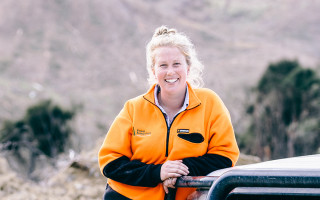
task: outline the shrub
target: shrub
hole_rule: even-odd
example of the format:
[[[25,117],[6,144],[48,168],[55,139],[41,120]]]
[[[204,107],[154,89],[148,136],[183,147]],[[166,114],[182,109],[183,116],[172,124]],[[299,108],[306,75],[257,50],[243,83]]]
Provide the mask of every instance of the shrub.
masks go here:
[[[265,159],[271,159],[294,156],[309,153],[314,153],[319,149],[320,133],[319,127],[320,119],[320,80],[314,70],[301,67],[298,61],[283,60],[279,62],[270,64],[266,71],[260,80],[255,90],[256,99],[252,104],[248,106],[247,111],[251,118],[251,125],[241,141],[246,144],[241,144],[247,152],[258,156]],[[256,144],[246,143],[246,141],[252,141]],[[254,139],[248,140],[252,135]],[[315,123],[306,123],[311,121]]]
[[[53,158],[64,151],[65,146],[68,142],[71,133],[71,129],[67,123],[73,118],[75,111],[66,110],[57,105],[54,105],[51,100],[45,100],[28,108],[23,118],[15,122],[9,121],[4,122],[3,127],[0,133],[0,142],[2,143],[3,149],[18,151],[21,146],[27,147],[29,149],[33,152],[41,153]]]

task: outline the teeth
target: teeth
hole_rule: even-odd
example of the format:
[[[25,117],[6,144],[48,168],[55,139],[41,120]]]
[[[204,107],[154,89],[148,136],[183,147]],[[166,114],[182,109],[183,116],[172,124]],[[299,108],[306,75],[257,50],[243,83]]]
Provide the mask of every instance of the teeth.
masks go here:
[[[166,79],[166,82],[173,83],[179,79]]]

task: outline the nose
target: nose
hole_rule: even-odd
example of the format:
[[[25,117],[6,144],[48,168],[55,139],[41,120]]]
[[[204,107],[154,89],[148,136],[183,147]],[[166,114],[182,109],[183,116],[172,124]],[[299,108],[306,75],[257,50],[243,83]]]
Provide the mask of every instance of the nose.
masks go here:
[[[171,75],[175,73],[174,68],[173,66],[169,66],[167,71],[167,75]]]

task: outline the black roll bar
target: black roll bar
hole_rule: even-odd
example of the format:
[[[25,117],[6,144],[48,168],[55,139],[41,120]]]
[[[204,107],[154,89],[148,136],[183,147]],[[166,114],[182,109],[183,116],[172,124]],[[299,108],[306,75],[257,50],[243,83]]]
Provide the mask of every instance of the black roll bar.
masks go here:
[[[218,177],[214,176],[183,176],[179,178],[178,178],[175,185],[176,188],[181,187],[191,187],[201,189],[210,189],[211,186]],[[170,194],[166,195],[166,200],[174,200],[176,195],[176,189],[169,188],[169,193]]]
[[[193,187],[203,189],[210,189],[210,188],[214,182],[214,181],[218,179],[218,177],[216,176],[183,176],[179,178],[178,178],[176,183],[175,186],[178,187]]]
[[[214,181],[211,187],[207,196],[207,200],[224,200],[227,196],[234,188],[239,187],[279,187],[302,188],[320,188],[320,170],[310,170],[306,171],[300,170],[281,169],[273,170],[275,169],[270,170],[256,169],[252,170],[246,169],[236,169],[228,171]]]

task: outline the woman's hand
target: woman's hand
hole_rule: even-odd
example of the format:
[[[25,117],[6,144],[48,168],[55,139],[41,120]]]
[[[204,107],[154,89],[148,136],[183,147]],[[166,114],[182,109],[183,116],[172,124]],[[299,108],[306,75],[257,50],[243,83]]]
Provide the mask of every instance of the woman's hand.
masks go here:
[[[168,179],[169,178],[175,178],[188,175],[189,173],[188,168],[184,163],[183,165],[182,160],[178,160],[172,161],[168,160],[170,161],[167,161],[162,165],[160,175],[161,180],[164,181]]]
[[[166,179],[163,183],[163,187],[166,194],[168,194],[169,190],[168,191],[169,186],[171,188],[175,188],[175,186],[174,186],[176,182],[177,178],[170,178]]]

